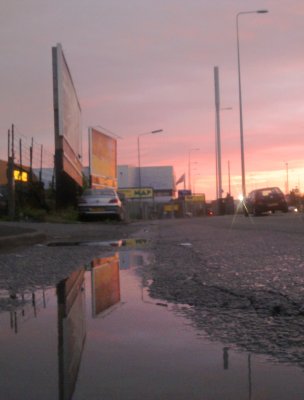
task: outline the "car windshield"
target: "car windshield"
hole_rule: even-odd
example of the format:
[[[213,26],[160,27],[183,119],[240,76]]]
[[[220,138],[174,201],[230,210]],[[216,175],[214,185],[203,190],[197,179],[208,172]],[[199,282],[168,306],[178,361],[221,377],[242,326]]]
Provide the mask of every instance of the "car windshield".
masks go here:
[[[281,193],[279,189],[277,188],[265,188],[267,189],[263,189],[259,190],[259,196],[267,197],[268,196],[272,195],[279,194]]]
[[[93,196],[102,197],[115,196],[115,191],[111,189],[88,189],[84,192],[83,196]]]

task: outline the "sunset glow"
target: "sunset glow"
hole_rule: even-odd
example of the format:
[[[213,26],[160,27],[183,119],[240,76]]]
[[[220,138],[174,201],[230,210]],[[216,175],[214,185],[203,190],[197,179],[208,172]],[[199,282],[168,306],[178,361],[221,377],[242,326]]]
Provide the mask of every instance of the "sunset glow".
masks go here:
[[[119,2],[103,0],[73,1],[73,10],[70,4],[57,0],[50,2],[11,0],[2,6],[0,32],[3,60],[0,67],[2,104],[0,112],[1,136],[0,159],[7,159],[7,131],[13,122],[19,133],[40,143],[52,154],[54,147],[51,48],[57,43],[61,43],[68,62],[82,109],[84,163],[88,163],[88,127],[101,125],[120,137],[118,141],[118,164],[137,165],[137,138],[139,134],[157,129],[164,129],[162,135],[146,135],[141,140],[141,166],[174,165],[177,180],[183,173],[191,175],[192,189],[198,193],[205,193],[208,200],[215,198],[215,114],[213,68],[219,66],[221,114],[222,175],[224,195],[229,191],[228,161],[230,165],[230,193],[236,198],[241,190],[240,133],[235,15],[240,12],[268,8],[269,14],[241,15],[239,21],[246,182],[247,192],[262,186],[279,186],[284,193],[296,187],[304,191],[304,59],[303,54],[304,32],[303,26],[304,4],[302,0],[268,0],[258,3],[246,0],[196,1],[156,0]],[[188,153],[191,148],[201,149],[192,153],[189,172]]]

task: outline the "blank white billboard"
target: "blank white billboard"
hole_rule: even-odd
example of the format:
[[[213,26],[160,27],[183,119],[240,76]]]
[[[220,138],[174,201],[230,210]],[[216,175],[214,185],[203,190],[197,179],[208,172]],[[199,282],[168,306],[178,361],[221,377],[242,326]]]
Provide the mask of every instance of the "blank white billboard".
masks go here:
[[[80,185],[82,185],[82,165],[81,161],[82,153],[82,134],[81,109],[71,75],[70,71],[60,44],[53,48],[53,77],[54,99],[55,133],[55,147],[58,152],[62,151],[62,163],[61,168]]]

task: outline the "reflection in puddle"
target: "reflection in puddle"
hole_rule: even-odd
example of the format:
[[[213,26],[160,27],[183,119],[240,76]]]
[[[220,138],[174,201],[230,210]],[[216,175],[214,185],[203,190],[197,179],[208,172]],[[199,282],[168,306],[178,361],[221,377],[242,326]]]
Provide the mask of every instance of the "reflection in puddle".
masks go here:
[[[1,394],[4,399],[36,399],[52,400],[113,399],[134,400],[142,398],[146,400],[164,399],[184,400],[241,399],[302,399],[304,386],[302,378],[302,370],[284,365],[273,365],[261,357],[235,351],[233,347],[211,342],[201,336],[185,319],[174,312],[179,306],[166,304],[150,298],[147,291],[141,286],[134,267],[145,264],[150,256],[142,250],[124,250],[107,257],[97,258],[89,265],[75,272],[52,289],[36,292],[23,307],[11,313],[0,314],[1,324],[1,350],[0,369],[2,377]]]
[[[116,304],[120,301],[120,292],[119,269],[119,259],[118,254],[114,255],[115,256],[104,258],[99,258],[95,259],[92,263],[92,270],[91,274],[92,286],[91,293],[92,291],[92,312],[93,318],[97,316],[101,313],[105,311]]]
[[[86,335],[85,303],[84,280],[85,269],[82,269],[73,273],[66,279],[60,282],[57,286],[58,316],[58,351],[59,389],[60,399],[70,399],[73,393],[77,377]]]
[[[46,245],[50,247],[75,246],[90,246],[113,247],[127,247],[129,248],[141,246],[145,246],[148,242],[148,240],[144,239],[140,239],[130,238],[132,239],[128,239],[105,241],[75,241],[71,242],[71,241],[66,242],[62,241],[58,242],[51,242]]]

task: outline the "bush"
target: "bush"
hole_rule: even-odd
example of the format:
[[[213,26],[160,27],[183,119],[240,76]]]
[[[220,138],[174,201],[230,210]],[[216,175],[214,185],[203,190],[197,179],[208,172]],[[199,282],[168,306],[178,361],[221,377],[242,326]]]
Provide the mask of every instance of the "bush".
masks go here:
[[[63,223],[67,222],[69,223],[74,222],[78,222],[78,213],[76,209],[72,207],[64,209],[50,212],[47,216],[46,221],[49,222],[54,222]]]
[[[39,209],[27,207],[22,209],[19,212],[19,219],[28,220],[36,222],[44,222],[46,221],[47,211],[43,209]]]

